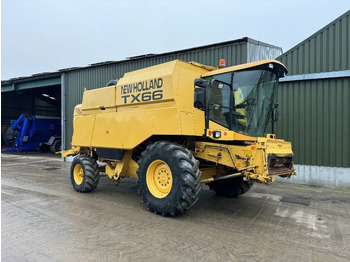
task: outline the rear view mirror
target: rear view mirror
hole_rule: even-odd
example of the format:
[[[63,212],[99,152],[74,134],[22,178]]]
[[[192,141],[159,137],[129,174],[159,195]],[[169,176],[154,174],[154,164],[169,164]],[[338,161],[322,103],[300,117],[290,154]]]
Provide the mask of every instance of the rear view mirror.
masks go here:
[[[200,109],[205,110],[205,88],[201,87],[202,88],[195,88],[194,93],[194,107]]]
[[[194,85],[202,88],[207,88],[209,85],[209,81],[204,79],[198,78],[196,80],[195,78]]]

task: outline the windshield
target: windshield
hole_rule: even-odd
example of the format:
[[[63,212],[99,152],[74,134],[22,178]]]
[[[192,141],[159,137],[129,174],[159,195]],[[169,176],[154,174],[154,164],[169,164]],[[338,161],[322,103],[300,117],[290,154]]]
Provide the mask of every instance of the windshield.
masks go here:
[[[264,136],[271,114],[271,112],[274,102],[277,84],[276,74],[267,70],[251,70],[247,71],[232,72],[211,76],[208,80],[215,79],[219,81],[213,81],[210,103],[209,119],[218,123],[234,131],[245,135],[254,136]]]

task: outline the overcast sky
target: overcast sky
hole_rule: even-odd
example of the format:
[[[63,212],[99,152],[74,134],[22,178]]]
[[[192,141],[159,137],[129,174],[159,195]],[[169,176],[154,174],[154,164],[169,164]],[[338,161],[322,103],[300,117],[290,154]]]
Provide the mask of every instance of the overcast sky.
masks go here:
[[[146,1],[136,0],[34,0],[27,1],[19,0],[2,0],[1,7],[1,79],[6,80],[13,77],[26,76],[36,73],[49,72],[68,67],[83,66],[97,62],[122,60],[128,57],[151,53],[162,53],[247,37],[281,47],[285,52],[349,10],[350,0],[325,1],[321,0],[278,0],[213,1],[201,0]]]

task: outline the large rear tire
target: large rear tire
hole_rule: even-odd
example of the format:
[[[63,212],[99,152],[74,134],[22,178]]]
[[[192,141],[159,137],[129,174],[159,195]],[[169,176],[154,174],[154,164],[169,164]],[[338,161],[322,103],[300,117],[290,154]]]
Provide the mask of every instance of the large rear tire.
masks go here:
[[[89,156],[85,155],[80,155],[75,157],[72,163],[70,172],[71,182],[75,190],[79,192],[91,192],[95,190],[99,182],[99,178],[100,178],[98,165],[95,159]]]
[[[182,214],[196,203],[198,199],[198,194],[201,188],[200,180],[202,175],[199,169],[199,161],[195,159],[190,151],[177,144],[165,141],[159,141],[147,147],[145,151],[141,154],[141,158],[138,163],[140,168],[137,171],[138,176],[139,194],[143,196],[143,202],[146,204],[149,211],[166,216],[174,216]]]
[[[215,181],[208,184],[211,190],[215,191],[217,195],[232,198],[238,197],[238,196],[243,194],[249,191],[253,185],[253,181],[245,181],[244,182],[243,177],[237,177],[237,178]]]

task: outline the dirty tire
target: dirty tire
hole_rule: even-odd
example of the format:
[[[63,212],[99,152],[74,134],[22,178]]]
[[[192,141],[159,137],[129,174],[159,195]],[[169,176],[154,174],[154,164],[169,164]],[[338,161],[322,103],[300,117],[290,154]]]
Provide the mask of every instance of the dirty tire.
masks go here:
[[[52,144],[50,147],[50,151],[53,153],[57,153],[55,152],[61,151],[61,141],[60,139],[56,139]]]
[[[95,159],[89,156],[85,155],[80,155],[75,157],[72,163],[70,172],[71,182],[75,190],[79,192],[91,192],[96,189],[99,182],[99,178],[100,178],[98,165]]]
[[[211,190],[215,191],[217,195],[232,198],[238,197],[238,196],[243,194],[249,191],[253,185],[253,181],[244,181],[242,177],[236,177],[238,178],[224,180],[216,181],[212,182],[208,184]]]
[[[182,214],[196,203],[198,199],[198,195],[201,189],[200,181],[202,174],[199,170],[199,161],[195,159],[190,151],[179,145],[168,141],[160,141],[148,146],[145,151],[141,154],[141,158],[138,163],[139,167],[137,171],[138,177],[139,194],[143,196],[143,202],[146,203],[148,210],[154,213],[163,215],[164,216],[174,216]],[[168,192],[161,196],[155,196],[154,191],[150,182],[150,171],[152,168],[153,164],[158,162],[163,163],[163,166],[167,167],[171,176],[171,186]],[[154,175],[156,181],[158,175]],[[159,169],[154,169],[162,173]],[[158,174],[155,170],[154,174]]]

